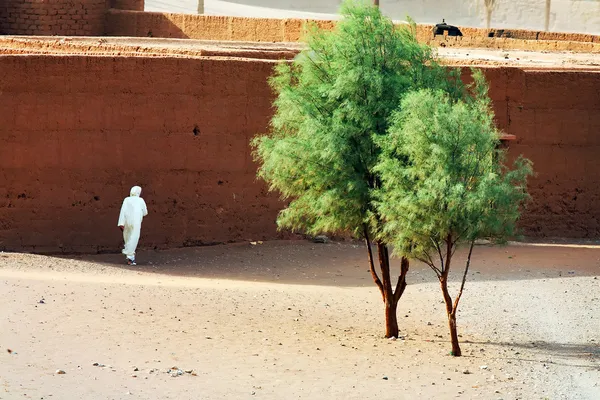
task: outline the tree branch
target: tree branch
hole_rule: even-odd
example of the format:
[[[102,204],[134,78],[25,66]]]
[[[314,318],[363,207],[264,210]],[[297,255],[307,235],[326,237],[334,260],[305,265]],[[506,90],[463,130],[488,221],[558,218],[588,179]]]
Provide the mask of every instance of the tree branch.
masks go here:
[[[387,247],[382,241],[377,241],[378,253],[379,262],[382,275],[382,280],[384,295],[385,295],[384,300],[391,300],[393,296],[392,286],[390,278],[390,272],[389,257],[387,254]]]
[[[469,229],[468,227],[464,229],[463,232],[457,234],[455,238],[452,243],[453,248],[454,247],[468,230]],[[464,194],[463,195],[464,197]]]
[[[444,262],[442,253],[438,242],[432,238],[431,239],[431,240],[434,244],[436,248],[440,259],[441,266],[441,270],[443,273],[444,269]]]
[[[429,252],[425,252],[425,256],[426,255],[428,260],[430,264],[434,269],[435,270],[439,271],[439,268],[436,267],[435,264],[432,259],[431,254],[430,256]]]
[[[471,257],[475,241],[476,240],[472,240],[471,242],[467,260],[465,269],[462,280],[460,289],[456,298],[455,299],[453,306],[453,312],[456,312],[459,301],[462,295],[467,276],[469,270]]]
[[[371,274],[373,279],[379,290],[381,294],[383,299],[385,299],[383,285],[375,270],[372,252],[370,238],[368,232],[367,224],[363,224],[363,228],[365,239],[366,244],[368,252],[369,265]]]
[[[446,261],[445,266],[442,272],[444,278],[447,278],[450,270],[451,260],[453,252],[452,251],[453,248],[452,243],[452,235],[450,232],[445,240],[446,244]]]
[[[409,268],[409,261],[406,257],[402,257],[401,262],[401,271],[395,290],[394,295],[394,299],[396,304],[401,297],[407,285],[406,282],[406,276],[408,272]]]
[[[424,259],[419,257],[416,257],[417,260],[422,262],[429,266],[436,274],[438,278],[438,280],[441,275],[441,271],[435,265],[432,261],[430,257],[428,255],[428,259]]]

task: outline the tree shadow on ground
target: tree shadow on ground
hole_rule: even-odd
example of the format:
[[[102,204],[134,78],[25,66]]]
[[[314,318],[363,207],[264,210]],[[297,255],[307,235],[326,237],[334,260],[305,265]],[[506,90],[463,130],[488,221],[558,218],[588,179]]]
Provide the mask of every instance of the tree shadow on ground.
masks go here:
[[[495,342],[491,341],[485,342],[464,340],[461,344],[469,345],[501,347],[507,354],[494,357],[502,360],[549,364],[556,365],[592,369],[600,371],[600,344],[592,342],[588,343],[562,343],[541,341],[523,342]],[[470,357],[479,358],[473,355]]]
[[[177,276],[282,283],[291,284],[326,285],[357,287],[370,287],[374,285],[368,269],[367,254],[363,243],[351,241],[320,243],[316,243],[306,240],[295,240],[291,241],[278,241],[245,243],[183,248],[160,251],[139,251],[137,257],[138,266],[126,266],[124,256],[117,254],[108,254],[73,256],[66,256],[71,259],[75,258],[86,261],[125,269]],[[426,278],[436,279],[423,265],[415,268],[415,277],[423,275],[422,281]],[[392,263],[399,273],[399,260],[394,260]]]
[[[159,251],[138,251],[138,266],[126,266],[124,256],[117,254],[106,254],[75,256],[63,256],[67,258],[82,260],[131,270],[179,276],[298,284],[367,287],[373,287],[373,281],[368,271],[367,254],[364,244],[359,241],[344,241],[324,243],[315,243],[305,240],[276,241],[232,244],[183,248]],[[486,245],[476,246],[468,281],[547,279],[563,277],[600,276],[600,248],[561,247],[535,245],[490,246]],[[422,263],[413,261],[408,277],[409,284],[438,282],[432,271]],[[466,253],[464,249],[459,249],[450,278],[455,281],[460,279]],[[400,271],[398,259],[392,259],[392,271],[395,276]]]

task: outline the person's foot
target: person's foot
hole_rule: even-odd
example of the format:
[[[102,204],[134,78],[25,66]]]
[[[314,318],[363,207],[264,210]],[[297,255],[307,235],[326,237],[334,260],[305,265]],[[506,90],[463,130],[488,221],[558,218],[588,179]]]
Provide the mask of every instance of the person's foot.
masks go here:
[[[130,265],[135,265],[133,266],[137,265],[135,261],[135,259],[132,259],[134,260],[128,258],[127,260],[127,264]]]

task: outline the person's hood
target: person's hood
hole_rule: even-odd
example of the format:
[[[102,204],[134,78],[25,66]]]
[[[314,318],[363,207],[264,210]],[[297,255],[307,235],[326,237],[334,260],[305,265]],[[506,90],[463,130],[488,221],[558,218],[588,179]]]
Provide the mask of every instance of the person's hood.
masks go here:
[[[130,196],[135,196],[139,197],[141,194],[142,189],[141,188],[140,186],[135,186],[131,188],[130,192]]]

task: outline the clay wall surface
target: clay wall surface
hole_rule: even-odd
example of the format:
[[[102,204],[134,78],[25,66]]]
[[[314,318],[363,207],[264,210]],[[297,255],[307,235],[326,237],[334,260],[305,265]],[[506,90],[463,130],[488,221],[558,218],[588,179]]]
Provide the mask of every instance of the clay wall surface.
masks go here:
[[[277,237],[274,220],[282,204],[256,177],[248,143],[254,134],[266,131],[273,99],[266,81],[272,70],[272,61],[218,58],[35,56],[0,56],[0,93],[3,120],[0,126],[0,249],[45,252],[92,252],[119,249],[120,233],[115,225],[122,200],[134,184],[142,185],[150,213],[143,225],[141,248],[158,248]],[[489,79],[499,126],[518,139],[510,144],[511,158],[521,153],[533,160],[537,175],[531,182],[530,189],[533,199],[521,222],[526,234],[536,236],[593,237],[600,236],[600,173],[600,95],[600,72],[540,71],[511,68],[489,68],[484,71]]]
[[[92,252],[118,249],[122,238],[116,226],[121,203],[132,185],[141,185],[150,215],[144,220],[140,246],[147,249],[277,237],[274,220],[281,205],[275,196],[267,195],[265,186],[257,181],[248,143],[255,133],[265,131],[270,112],[271,95],[265,81],[273,66],[270,62],[224,61],[168,58],[57,56],[0,56],[0,76],[9,78],[0,80],[0,107],[3,121],[0,125],[0,249],[46,252]]]
[[[54,0],[50,1],[38,0],[4,0],[0,6],[0,34],[39,35],[85,35],[89,36],[100,35],[104,34],[104,29],[106,6],[106,0]]]
[[[109,8],[125,10],[144,11],[145,0],[107,0],[107,9]]]
[[[307,20],[297,19],[246,18],[242,17],[219,16],[150,12],[138,12],[119,10],[111,10],[107,13],[106,34],[110,36],[181,38],[216,40],[275,42],[294,42],[299,40],[303,32]],[[335,21],[316,20],[314,22],[324,29],[332,29],[335,25]]]
[[[126,10],[144,11],[144,0],[7,0],[1,0],[0,5],[0,34],[13,35],[31,35],[88,36],[99,36],[105,34],[106,12],[110,8]]]
[[[250,18],[227,16],[215,16],[115,10],[108,10],[106,17],[106,35],[112,36],[176,38],[264,42],[295,42],[301,40],[307,20],[299,19]],[[432,34],[433,25],[418,25],[417,35],[420,42],[447,47],[461,47],[515,49],[544,51],[600,52],[600,36],[588,34],[546,32],[519,30],[490,30],[478,28],[462,28],[463,37],[438,36],[434,38]],[[313,20],[321,29],[332,29],[335,25],[335,21],[325,20]],[[490,31],[495,36],[489,37]]]
[[[600,236],[600,176],[600,120],[600,72],[536,70],[523,70],[515,68],[492,68],[484,70],[490,83],[490,96],[493,100],[497,122],[505,133],[516,135],[518,140],[509,143],[509,156],[513,159],[521,154],[532,160],[537,176],[530,180],[529,189],[532,200],[522,217],[520,224],[526,236],[596,238]]]

